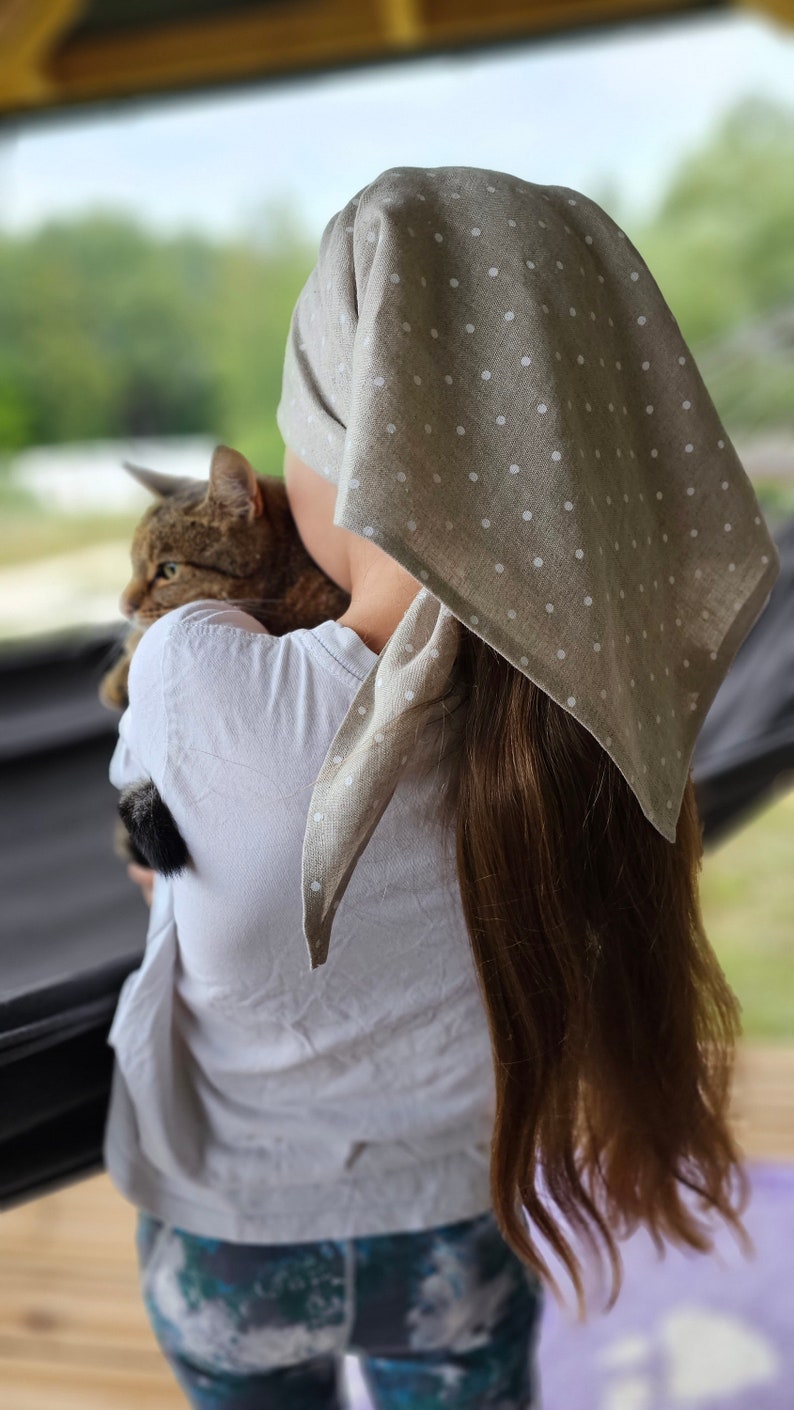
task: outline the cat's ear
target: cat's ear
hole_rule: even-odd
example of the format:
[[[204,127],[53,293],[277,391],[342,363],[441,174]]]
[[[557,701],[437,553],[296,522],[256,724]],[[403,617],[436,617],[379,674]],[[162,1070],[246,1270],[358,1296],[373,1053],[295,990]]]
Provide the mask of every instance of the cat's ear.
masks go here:
[[[250,521],[262,515],[264,507],[262,494],[255,472],[245,457],[239,452],[221,444],[215,450],[212,457],[207,501],[229,516]]]
[[[170,475],[137,466],[128,462],[123,462],[123,468],[146,489],[158,498],[168,498],[180,491],[202,485],[202,482],[190,478]]]

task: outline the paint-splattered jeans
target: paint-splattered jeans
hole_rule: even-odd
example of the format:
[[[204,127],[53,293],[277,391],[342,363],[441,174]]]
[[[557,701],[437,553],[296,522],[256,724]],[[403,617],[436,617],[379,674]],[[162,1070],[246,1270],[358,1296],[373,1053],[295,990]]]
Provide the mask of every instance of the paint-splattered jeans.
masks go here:
[[[343,1369],[345,1353],[356,1356],[374,1408],[385,1410],[527,1410],[539,1406],[535,1352],[542,1306],[541,1286],[504,1243],[491,1213],[421,1232],[281,1245],[244,1245],[195,1236],[140,1213],[137,1234],[142,1292],[155,1335],[190,1404],[200,1410],[339,1410],[345,1403]]]

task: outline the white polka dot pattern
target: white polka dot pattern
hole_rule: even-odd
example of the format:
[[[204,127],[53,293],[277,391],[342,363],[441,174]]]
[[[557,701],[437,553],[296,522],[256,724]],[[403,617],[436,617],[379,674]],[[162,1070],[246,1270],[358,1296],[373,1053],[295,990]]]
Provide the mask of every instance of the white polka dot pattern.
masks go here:
[[[446,681],[456,654],[459,628],[456,618],[426,588],[418,592],[401,623],[401,630],[389,639],[374,668],[361,685],[347,715],[332,742],[313,791],[304,846],[304,926],[312,969],[326,962],[333,916],[356,862],[380,820],[415,745],[417,733],[443,714],[438,707],[411,715],[406,708],[426,693],[429,678],[440,686]],[[449,721],[444,724],[447,741],[451,739]],[[325,878],[325,888],[317,878]]]
[[[779,571],[779,558],[752,489],[666,303],[638,252],[604,211],[582,194],[477,168],[403,168],[384,171],[325,226],[317,264],[298,299],[288,338],[278,424],[286,444],[338,488],[335,522],[381,545],[425,586],[394,633],[336,736],[310,802],[303,856],[304,927],[313,966],[326,958],[333,915],[355,864],[392,792],[417,721],[401,714],[439,690],[448,676],[462,621],[541,687],[600,741],[633,789],[645,815],[672,842],[695,739],[720,682],[765,604]]]

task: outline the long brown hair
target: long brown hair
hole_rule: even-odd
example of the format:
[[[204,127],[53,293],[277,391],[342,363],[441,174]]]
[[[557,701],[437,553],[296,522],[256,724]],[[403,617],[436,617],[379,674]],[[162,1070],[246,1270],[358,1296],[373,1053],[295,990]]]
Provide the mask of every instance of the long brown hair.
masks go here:
[[[665,1240],[706,1252],[714,1245],[710,1223],[695,1213],[719,1215],[731,1226],[746,1251],[753,1249],[740,1218],[748,1197],[748,1181],[727,1119],[734,1051],[740,1028],[739,1007],[704,931],[698,891],[703,835],[690,774],[673,843],[668,842],[646,818],[622,774],[589,730],[461,623],[457,662],[443,701],[456,697],[457,737],[449,786],[441,794],[441,822],[455,827],[457,872],[466,922],[489,1025],[496,1083],[496,1113],[491,1155],[491,1198],[506,1243],[560,1296],[558,1283],[536,1240],[536,1230],[569,1273],[582,1317],[585,1305],[582,1262],[569,1234],[585,1246],[594,1266],[611,1269],[610,1308],[618,1296],[623,1274],[617,1240],[644,1225],[661,1254]]]

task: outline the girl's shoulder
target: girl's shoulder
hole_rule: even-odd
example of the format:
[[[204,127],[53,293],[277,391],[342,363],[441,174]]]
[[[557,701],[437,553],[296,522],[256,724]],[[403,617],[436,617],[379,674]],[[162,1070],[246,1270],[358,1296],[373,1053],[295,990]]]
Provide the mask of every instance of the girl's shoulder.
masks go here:
[[[144,635],[144,641],[151,637],[164,639],[174,635],[185,635],[201,630],[254,634],[267,636],[271,635],[259,621],[241,608],[231,603],[214,599],[203,599],[181,605],[156,620]]]
[[[217,600],[203,600],[180,606],[159,618],[146,630],[133,655],[129,675],[129,700],[139,711],[143,702],[157,699],[182,733],[195,717],[203,729],[214,712],[239,716],[250,707],[257,717],[303,716],[321,728],[343,711],[378,659],[352,629],[331,619],[313,628],[297,628],[281,635],[273,635],[258,620],[239,607]]]
[[[215,599],[202,599],[178,607],[158,618],[146,631],[136,649],[135,657],[151,665],[160,659],[168,647],[183,647],[190,649],[202,636],[212,638],[220,649],[234,653],[235,649],[244,650],[251,645],[251,638],[259,638],[258,646],[268,641],[274,654],[281,647],[295,643],[306,649],[328,670],[330,661],[343,668],[343,673],[364,679],[378,660],[378,652],[368,645],[354,628],[341,621],[330,618],[311,628],[297,628],[276,637],[255,618],[238,606]]]
[[[130,667],[130,681],[139,680],[161,669],[164,656],[171,650],[188,649],[202,636],[211,636],[221,649],[225,647],[233,651],[241,642],[241,637],[247,639],[253,636],[271,637],[267,629],[253,617],[239,608],[218,600],[204,599],[182,605],[158,618],[144,633],[136,648]]]

